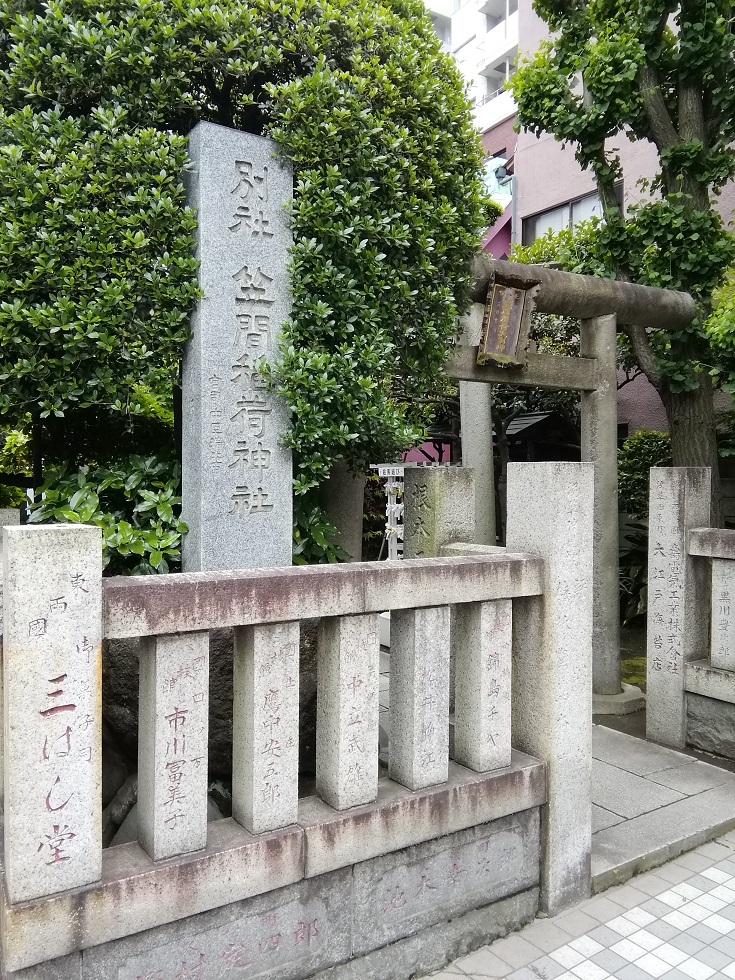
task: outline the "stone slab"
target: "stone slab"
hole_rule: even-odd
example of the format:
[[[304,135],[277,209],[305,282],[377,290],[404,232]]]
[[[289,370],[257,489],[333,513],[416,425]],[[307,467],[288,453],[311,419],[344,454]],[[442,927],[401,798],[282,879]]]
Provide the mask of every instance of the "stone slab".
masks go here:
[[[449,466],[406,468],[404,476],[404,559],[437,557],[443,545],[456,541],[473,541],[475,533],[475,496],[474,471],[468,467]]]
[[[697,556],[730,560],[735,559],[735,530],[704,527],[691,529],[687,536],[688,553],[693,556]]]
[[[731,671],[735,670],[735,564],[731,560],[713,558],[711,562],[711,633],[710,656],[713,667]]]
[[[396,611],[392,617],[392,632],[390,694],[391,703],[390,722],[389,776],[412,790],[446,782],[449,743],[450,611],[448,605],[431,608]]]
[[[645,696],[637,686],[622,683],[623,690],[620,694],[610,695],[593,694],[593,715],[612,715],[616,716],[629,714],[643,709],[646,703]]]
[[[82,953],[75,953],[68,956],[56,959],[50,962],[36,965],[10,974],[3,972],[0,966],[0,975],[3,979],[12,980],[82,980]]]
[[[544,558],[544,596],[540,598],[522,599],[513,603],[513,745],[547,762],[549,769],[549,805],[544,808],[542,837],[545,843],[541,889],[543,909],[553,915],[590,895],[591,811],[592,605],[594,463],[510,463],[508,469],[506,544],[510,552],[532,552]]]
[[[139,841],[149,855],[157,860],[201,849],[207,844],[208,737],[209,707],[209,633],[199,632],[180,635],[147,638],[142,642],[139,674],[138,817]]]
[[[306,877],[312,877],[345,866],[372,858],[540,805],[546,801],[546,767],[523,753],[514,751],[511,767],[488,774],[476,774],[454,763],[449,763],[449,778],[446,784],[413,793],[388,779],[380,779],[377,803],[354,808],[348,812],[336,812],[315,796],[299,802],[299,824],[304,828],[306,839]]]
[[[373,801],[377,796],[378,770],[379,661],[380,657],[378,623],[375,613],[364,616],[322,619],[319,626],[318,643],[316,781],[319,796],[336,809],[341,810]]]
[[[539,890],[534,888],[432,927],[366,955],[318,974],[311,980],[411,980],[416,977],[425,976],[446,964],[532,921],[538,908]]]
[[[687,693],[687,742],[697,748],[733,759],[735,759],[735,704],[695,694]]]
[[[592,829],[593,835],[599,831],[615,825],[623,821],[624,818],[594,803],[592,809]]]
[[[235,629],[233,707],[233,817],[252,833],[261,833],[295,823],[297,814],[299,734],[299,648],[300,626],[298,622],[276,624]]]
[[[735,672],[714,667],[709,660],[701,660],[688,663],[685,670],[685,688],[688,694],[694,694],[728,703],[735,704]]]
[[[560,388],[582,391],[593,391],[597,386],[597,367],[595,359],[544,354],[530,352],[526,354],[527,362],[524,367],[499,367],[491,364],[477,365],[477,347],[458,345],[451,353],[445,369],[447,376],[456,380],[492,384],[519,384],[556,390]]]
[[[661,784],[688,796],[696,795],[723,784],[728,783],[735,785],[735,774],[727,770],[699,761],[692,761],[690,764],[651,774],[647,778],[651,781]]]
[[[728,783],[703,793],[692,796],[598,832],[595,836],[592,869],[594,892],[600,892],[613,885],[624,882],[635,874],[661,865],[683,853],[720,836],[735,826],[735,787]]]
[[[3,529],[4,606],[3,675],[4,699],[4,849],[9,900],[22,902],[96,881],[101,873],[101,531],[97,527],[81,525],[9,526]]]
[[[683,798],[684,794],[597,760],[592,769],[592,797],[596,804],[627,819],[643,814],[675,802]]]
[[[647,692],[646,733],[652,741],[683,748],[686,738],[686,720],[684,676],[686,662],[699,659],[708,646],[709,632],[709,569],[705,561],[687,555],[687,532],[710,522],[711,472],[705,468],[653,467],[650,472],[648,575]]]
[[[360,955],[426,928],[531,887],[538,885],[540,856],[538,809],[529,810],[356,865],[353,874],[353,954]]]
[[[184,918],[175,923],[87,951],[84,955],[83,980],[137,980],[150,977],[160,980],[178,980],[187,976],[199,980],[219,980],[226,977],[260,980],[297,980],[349,957],[351,946],[351,870],[346,870],[278,890],[201,915]]]
[[[372,562],[213,573],[195,573],[149,577],[123,576],[106,579],[103,584],[105,638],[123,638],[325,617],[536,595],[542,592],[543,562],[531,555],[501,555],[392,562]]]
[[[103,851],[102,882],[41,900],[11,906],[4,902],[2,910],[3,945],[6,967],[12,971],[175,921],[180,917],[182,908],[193,915],[297,882],[304,876],[304,834],[299,827],[290,828],[254,838],[229,818],[209,823],[206,850],[155,864],[137,843],[123,844]],[[38,922],[45,924],[39,933]]]
[[[592,751],[594,759],[615,766],[628,772],[643,776],[659,771],[689,764],[692,758],[675,750],[628,735],[603,726],[592,726]]]
[[[279,440],[291,421],[285,401],[269,391],[258,368],[262,360],[274,360],[281,326],[290,314],[291,300],[287,260],[292,238],[285,206],[293,196],[292,167],[276,155],[276,144],[265,138],[201,121],[189,135],[190,168],[186,172],[189,204],[198,211],[196,232],[199,284],[204,294],[192,316],[192,335],[184,354],[182,384],[182,516],[190,528],[183,541],[182,560],[185,571],[290,565],[292,548],[292,454]]]

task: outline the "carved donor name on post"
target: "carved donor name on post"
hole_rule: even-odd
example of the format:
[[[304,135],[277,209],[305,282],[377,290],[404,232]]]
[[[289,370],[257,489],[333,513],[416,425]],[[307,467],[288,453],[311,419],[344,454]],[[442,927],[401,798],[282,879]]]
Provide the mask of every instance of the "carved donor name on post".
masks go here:
[[[279,329],[291,310],[286,260],[291,238],[284,206],[292,197],[292,170],[276,158],[273,141],[203,122],[190,134],[189,152],[194,168],[187,176],[190,202],[198,216],[199,283],[203,293],[191,323],[193,334],[183,361],[183,516],[190,528],[183,544],[183,564],[187,571],[287,565],[291,563],[292,508],[291,499],[292,468],[290,451],[278,444],[289,420],[286,404],[268,391],[259,366],[275,357]]]

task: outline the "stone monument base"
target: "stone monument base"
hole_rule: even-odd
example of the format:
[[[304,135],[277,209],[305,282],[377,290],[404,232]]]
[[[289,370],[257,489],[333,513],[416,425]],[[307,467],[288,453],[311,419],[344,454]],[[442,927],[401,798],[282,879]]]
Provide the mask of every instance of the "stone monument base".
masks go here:
[[[593,694],[593,715],[623,715],[630,714],[643,709],[646,702],[645,696],[638,686],[622,683],[622,693],[615,695],[605,695]]]

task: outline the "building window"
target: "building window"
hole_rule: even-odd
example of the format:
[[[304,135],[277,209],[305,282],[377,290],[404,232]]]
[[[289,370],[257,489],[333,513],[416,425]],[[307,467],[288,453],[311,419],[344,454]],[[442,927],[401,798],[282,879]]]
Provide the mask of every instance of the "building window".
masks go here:
[[[556,234],[565,229],[573,228],[581,222],[589,220],[595,216],[601,217],[603,212],[602,205],[597,194],[593,193],[524,219],[522,236],[524,245],[529,245],[538,239],[550,233]]]

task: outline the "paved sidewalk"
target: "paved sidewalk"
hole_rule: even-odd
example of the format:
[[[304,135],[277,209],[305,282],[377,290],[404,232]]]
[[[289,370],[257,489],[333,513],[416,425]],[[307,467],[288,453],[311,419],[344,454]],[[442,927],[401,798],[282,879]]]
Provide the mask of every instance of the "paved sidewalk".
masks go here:
[[[720,838],[591,899],[552,919],[539,918],[523,929],[462,958],[432,976],[438,980],[502,978],[506,980],[651,980],[735,980],[735,831]]]

